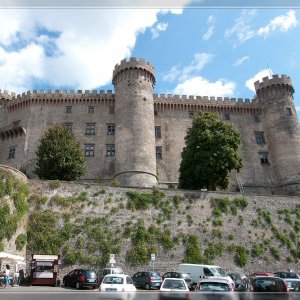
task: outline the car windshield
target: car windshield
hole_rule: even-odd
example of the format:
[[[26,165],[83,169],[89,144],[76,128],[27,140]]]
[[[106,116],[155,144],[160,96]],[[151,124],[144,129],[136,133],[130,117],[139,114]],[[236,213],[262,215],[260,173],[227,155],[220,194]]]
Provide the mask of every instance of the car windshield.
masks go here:
[[[103,283],[108,284],[123,284],[124,280],[122,277],[110,276],[106,276],[103,281]]]
[[[229,291],[229,289],[228,284],[219,282],[202,282],[201,284],[200,282],[199,289],[201,291],[218,291],[222,292]]]
[[[177,289],[182,290],[186,289],[184,282],[184,280],[174,280],[166,279],[163,284],[162,288],[169,289]]]
[[[223,269],[219,268],[210,268],[210,269],[214,275],[215,276],[227,277],[226,273]]]

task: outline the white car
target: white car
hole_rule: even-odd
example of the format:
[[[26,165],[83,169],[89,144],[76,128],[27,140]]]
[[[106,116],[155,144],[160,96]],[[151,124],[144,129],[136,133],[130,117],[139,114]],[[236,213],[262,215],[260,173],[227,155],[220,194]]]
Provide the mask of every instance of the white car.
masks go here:
[[[119,274],[111,274],[105,276],[100,286],[99,290],[102,292],[135,292],[136,288],[130,276],[129,275]]]
[[[207,279],[203,279],[197,284],[196,289],[197,290],[201,292],[229,292],[234,291],[234,289],[232,285],[227,279],[221,278],[211,278]]]
[[[187,285],[185,280],[182,278],[165,278],[160,288],[160,291],[172,291],[185,292],[189,291],[189,289]]]

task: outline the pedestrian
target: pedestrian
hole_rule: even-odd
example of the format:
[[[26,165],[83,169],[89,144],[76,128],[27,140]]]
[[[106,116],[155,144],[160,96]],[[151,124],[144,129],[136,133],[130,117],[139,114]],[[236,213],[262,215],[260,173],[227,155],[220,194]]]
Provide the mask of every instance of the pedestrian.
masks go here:
[[[9,272],[4,271],[6,272],[4,272],[4,277],[3,281],[4,285],[4,288],[7,288],[9,285]]]

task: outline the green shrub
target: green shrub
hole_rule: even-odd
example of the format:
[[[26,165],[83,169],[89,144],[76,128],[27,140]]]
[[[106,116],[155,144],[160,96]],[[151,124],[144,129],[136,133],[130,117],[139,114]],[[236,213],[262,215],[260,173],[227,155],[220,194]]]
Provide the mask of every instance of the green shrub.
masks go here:
[[[194,223],[193,219],[191,215],[188,215],[186,216],[187,220],[188,226],[192,226],[193,222]]]
[[[212,225],[215,227],[221,226],[222,228],[223,224],[222,220],[216,219],[212,221]]]
[[[273,247],[270,247],[270,252],[274,259],[276,259],[278,262],[280,259],[280,252],[278,251],[279,250]]]
[[[213,229],[212,232],[212,237],[215,237],[221,239],[222,237],[222,231],[218,229]]]
[[[235,248],[235,252],[234,261],[237,266],[241,267],[245,267],[248,262],[248,250],[243,246],[236,246]]]
[[[27,235],[25,234],[22,234],[18,235],[18,236],[15,241],[16,246],[16,250],[21,251],[25,246],[27,242]]]
[[[234,238],[234,236],[231,232],[228,236],[228,240],[233,240]]]
[[[251,256],[254,257],[259,257],[263,255],[264,251],[262,246],[257,244],[254,244],[251,250]]]
[[[204,262],[204,260],[201,254],[200,242],[198,236],[194,235],[189,235],[185,243],[185,253],[184,257],[183,262],[188,263],[193,263],[195,264]]]
[[[178,209],[180,204],[183,200],[183,198],[177,195],[175,195],[174,197],[173,195],[172,201],[175,208]]]

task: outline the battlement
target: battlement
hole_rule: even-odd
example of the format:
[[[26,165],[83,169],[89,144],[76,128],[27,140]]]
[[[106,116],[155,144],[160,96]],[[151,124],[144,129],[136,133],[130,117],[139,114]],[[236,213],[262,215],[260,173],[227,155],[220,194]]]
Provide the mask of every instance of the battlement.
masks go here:
[[[107,93],[103,90],[91,90],[93,91],[88,90],[82,91],[84,90],[54,90],[56,91],[50,90],[31,90],[33,91],[28,91],[21,94],[16,95],[14,94],[12,98],[12,100],[19,100],[33,98],[50,98],[57,99],[66,98],[70,99],[77,98],[114,98],[114,93],[113,95],[112,90],[107,90]]]
[[[243,99],[243,98],[218,97],[216,97],[210,96],[212,97],[204,96],[189,96],[185,95],[161,94],[154,93],[153,95],[154,101],[176,101],[180,102],[187,101],[198,101],[204,104],[212,104],[212,103],[229,105],[238,104],[245,105],[250,105],[255,104],[254,99],[251,100],[248,98]]]
[[[15,97],[16,94],[13,92],[11,92],[7,90],[1,90],[0,88],[0,98],[11,99],[14,97]]]
[[[130,69],[144,69],[151,73],[154,77],[154,69],[153,65],[149,62],[142,58],[138,60],[134,57],[132,57],[128,60],[124,59],[119,63],[121,64],[116,64],[113,73],[113,79],[117,73],[123,70]]]
[[[292,81],[289,76],[285,75],[281,75],[281,77],[278,75],[273,75],[272,78],[266,77],[263,78],[262,81],[256,81],[254,84],[256,92],[257,91],[264,88],[269,87],[273,85],[291,85],[289,86],[293,87]]]

